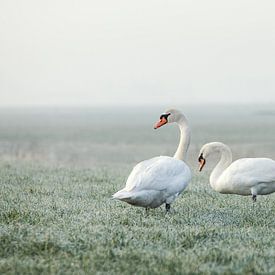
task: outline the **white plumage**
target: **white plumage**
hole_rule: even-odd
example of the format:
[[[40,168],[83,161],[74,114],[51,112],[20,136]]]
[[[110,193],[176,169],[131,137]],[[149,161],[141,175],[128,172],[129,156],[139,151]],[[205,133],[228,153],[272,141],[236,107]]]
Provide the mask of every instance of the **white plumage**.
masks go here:
[[[155,129],[160,127],[168,123],[176,122],[180,128],[181,136],[179,145],[174,157],[161,156],[140,162],[134,167],[127,180],[125,187],[113,195],[113,198],[126,202],[132,205],[148,208],[154,208],[158,207],[164,203],[166,203],[166,210],[170,211],[170,205],[176,198],[187,186],[191,179],[191,171],[184,161],[190,141],[190,132],[187,121],[183,115],[183,114],[176,110],[170,109],[160,116],[160,121],[156,124]]]
[[[155,208],[165,203],[171,204],[177,196],[185,189],[191,179],[191,172],[188,166],[183,161],[166,156],[160,156],[138,163],[133,169],[127,180],[125,188],[114,194],[113,197],[134,205],[151,208]]]
[[[211,154],[216,152],[220,154],[221,158],[219,162],[212,172],[210,178],[210,184],[213,189],[221,193],[229,194],[252,195],[253,200],[256,201],[256,195],[266,195],[275,192],[275,161],[268,158],[245,158],[237,160],[232,163],[232,154],[230,148],[225,144],[218,142],[212,142],[203,146],[200,152],[199,160],[201,164],[201,170],[205,163],[205,159]]]
[[[245,159],[240,159],[232,163],[221,175],[216,185],[218,185],[221,193],[230,193],[244,195],[251,195],[252,193],[256,195],[265,195],[270,193],[275,192],[275,161],[267,158],[243,158]]]

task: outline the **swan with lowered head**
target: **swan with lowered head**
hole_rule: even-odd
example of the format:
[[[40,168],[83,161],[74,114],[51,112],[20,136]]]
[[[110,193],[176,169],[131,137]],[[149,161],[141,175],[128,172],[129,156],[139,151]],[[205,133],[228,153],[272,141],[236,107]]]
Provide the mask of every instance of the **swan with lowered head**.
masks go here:
[[[200,171],[202,170],[206,162],[206,158],[213,153],[217,153],[221,156],[220,160],[212,172],[210,178],[210,185],[215,191],[226,194],[252,195],[253,202],[256,202],[257,195],[266,195],[275,192],[275,161],[268,158],[244,158],[237,160],[232,163],[232,152],[228,146],[219,142],[213,142],[204,145],[201,149],[199,155]]]
[[[132,205],[148,208],[156,208],[165,203],[167,212],[170,211],[170,205],[176,198],[187,186],[191,179],[191,172],[189,168],[184,162],[190,141],[190,130],[186,118],[180,111],[173,109],[169,109],[162,114],[159,121],[154,128],[156,129],[168,123],[176,123],[179,127],[181,135],[178,147],[174,157],[164,156],[155,157],[151,159],[140,162],[134,167],[127,180],[125,188],[124,188],[113,195],[113,198],[126,202]]]

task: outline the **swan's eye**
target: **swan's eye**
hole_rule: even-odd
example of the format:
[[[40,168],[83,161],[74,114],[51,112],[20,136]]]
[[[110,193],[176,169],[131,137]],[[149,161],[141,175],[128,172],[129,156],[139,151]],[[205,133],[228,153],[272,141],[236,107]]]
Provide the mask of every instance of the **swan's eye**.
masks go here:
[[[202,155],[200,155],[198,160],[199,162],[203,160],[204,160],[203,153],[200,154]]]
[[[160,117],[160,119],[166,118],[164,119],[168,120],[168,116],[172,114],[170,113],[166,113],[168,114],[162,114]]]

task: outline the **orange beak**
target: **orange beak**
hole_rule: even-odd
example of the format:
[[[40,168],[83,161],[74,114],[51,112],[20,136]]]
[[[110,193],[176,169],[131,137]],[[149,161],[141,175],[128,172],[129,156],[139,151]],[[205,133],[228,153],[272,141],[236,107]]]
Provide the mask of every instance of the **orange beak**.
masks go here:
[[[167,121],[164,117],[160,119],[160,121],[155,124],[154,129],[155,129],[159,128],[167,123]]]
[[[200,158],[199,163],[200,163],[199,167],[199,171],[201,172],[206,162],[207,161],[203,158]]]

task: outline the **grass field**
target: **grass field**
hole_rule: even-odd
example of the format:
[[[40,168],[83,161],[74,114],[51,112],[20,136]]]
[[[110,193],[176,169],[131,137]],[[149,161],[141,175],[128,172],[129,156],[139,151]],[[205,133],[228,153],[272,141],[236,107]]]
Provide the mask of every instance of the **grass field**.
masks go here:
[[[217,194],[208,184],[208,179],[213,163],[208,164],[204,173],[198,174],[196,158],[201,145],[207,142],[217,140],[230,144],[235,158],[250,156],[265,156],[275,159],[275,117],[271,107],[229,106],[212,108],[192,107],[181,108],[188,116],[192,129],[192,140],[188,162],[194,174],[191,184],[173,206],[173,212],[166,216],[163,208],[151,210],[146,214],[144,210],[111,199],[111,195],[122,187],[134,164],[144,159],[159,155],[172,155],[177,146],[178,134],[176,127],[168,126],[155,131],[152,127],[163,108],[125,110],[121,109],[31,109],[27,110],[13,109],[0,109],[0,210],[0,274],[184,274],[188,273],[219,274],[275,274],[275,194],[259,197],[257,203],[253,204],[250,197]]]

